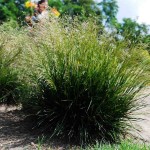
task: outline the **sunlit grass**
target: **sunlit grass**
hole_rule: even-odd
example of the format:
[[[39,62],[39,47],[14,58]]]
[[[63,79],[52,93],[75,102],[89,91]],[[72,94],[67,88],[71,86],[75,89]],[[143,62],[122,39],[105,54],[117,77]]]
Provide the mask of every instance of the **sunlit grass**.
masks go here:
[[[129,61],[132,54],[128,52],[133,50],[128,48],[126,44],[115,40],[111,34],[105,33],[101,35],[99,33],[100,27],[91,21],[84,22],[74,21],[66,26],[61,20],[51,20],[51,22],[39,27],[33,31],[29,39],[27,48],[22,58],[26,72],[25,73],[27,80],[29,83],[29,92],[26,98],[23,102],[23,108],[32,111],[38,119],[37,126],[43,127],[45,131],[50,132],[52,136],[58,137],[77,142],[86,143],[97,140],[106,141],[115,141],[120,139],[126,132],[129,125],[126,121],[131,118],[132,111],[139,107],[136,101],[136,95],[146,83],[143,75],[144,67],[140,61],[138,66]],[[138,49],[140,48],[138,44]]]

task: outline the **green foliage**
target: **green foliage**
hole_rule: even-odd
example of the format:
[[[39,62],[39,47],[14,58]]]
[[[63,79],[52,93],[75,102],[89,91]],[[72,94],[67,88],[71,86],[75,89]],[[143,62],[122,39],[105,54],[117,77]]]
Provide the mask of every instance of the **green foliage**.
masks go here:
[[[145,44],[149,42],[147,42],[148,40],[148,36],[149,38],[148,34],[149,30],[149,26],[148,26],[144,24],[140,24],[136,22],[136,21],[129,18],[124,18],[123,21],[123,23],[116,24],[116,29],[119,35],[120,34],[126,42],[127,40],[129,44],[130,42],[129,46],[133,46],[133,47],[137,44],[141,43],[145,43]]]
[[[126,141],[127,140],[123,141],[119,144],[112,145],[110,144],[104,144],[100,143],[102,144],[97,143],[95,146],[91,146],[88,148],[85,149],[88,150],[119,150],[117,149],[122,150],[146,150],[150,149],[150,146],[142,143],[140,144],[136,142],[132,141],[134,142],[130,142],[133,140],[129,141],[129,140]]]
[[[49,5],[50,7],[54,7],[58,9],[61,14],[66,12],[63,11],[65,11],[65,7],[62,1],[60,0],[48,0]]]
[[[90,16],[94,16],[96,15],[100,16],[101,14],[100,9],[99,9],[97,4],[92,0],[77,0],[79,1],[73,0],[49,0],[49,4],[51,7],[55,7],[60,11],[62,15],[65,14],[67,14],[73,17],[78,15],[81,19],[85,19]]]
[[[20,83],[18,76],[18,70],[16,69],[16,65],[20,51],[18,47],[16,39],[18,40],[19,37],[17,36],[18,32],[16,29],[15,31],[13,28],[11,24],[12,24],[12,22],[10,23],[4,23],[4,24],[0,26],[0,33],[1,31],[0,37],[1,41],[0,42],[0,104],[17,104],[19,99],[19,88],[21,84]],[[17,35],[16,32],[16,31],[17,31]]]
[[[0,23],[2,23],[4,21],[11,20],[11,19],[20,21],[20,23],[22,18],[23,20],[24,16],[24,12],[23,14],[24,9],[23,4],[24,4],[24,0],[19,1],[17,0],[18,1],[12,0],[0,0],[0,15],[1,13],[0,18]]]
[[[18,76],[17,72],[13,69],[11,65],[13,62],[15,58],[15,56],[11,56],[11,57],[7,55],[6,57],[5,52],[2,47],[1,45],[0,50],[0,104],[16,104],[18,99],[18,90],[17,88],[19,87]]]
[[[0,71],[0,104],[17,104],[17,98],[19,97],[15,96],[19,94],[18,93],[17,88],[19,84],[17,83],[18,79],[17,77],[17,73],[12,70],[12,69],[7,66],[2,67],[2,66],[1,64]]]
[[[3,21],[1,20],[6,20],[7,18],[11,19],[9,18],[13,19],[16,19],[17,16],[16,15],[18,10],[13,0],[12,0],[8,2],[3,1],[5,0],[1,0],[0,3],[1,4],[0,7],[0,14],[1,12],[0,20]]]
[[[42,30],[37,29],[34,38],[31,37],[32,45],[29,41],[28,46],[33,47],[26,51],[28,58],[26,58],[24,54],[22,60],[26,59],[26,75],[27,81],[31,87],[28,95],[26,101],[23,101],[23,105],[24,109],[28,109],[36,116],[38,121],[37,126],[43,127],[46,132],[50,131],[53,136],[61,137],[81,143],[92,142],[96,140],[108,140],[110,141],[119,140],[126,131],[128,126],[126,120],[131,119],[130,115],[137,107],[135,96],[144,85],[144,83],[141,79],[142,72],[140,68],[131,64],[130,67],[126,65],[126,61],[120,61],[115,53],[117,51],[123,51],[123,47],[115,45],[108,40],[107,41],[104,35],[98,36],[99,27],[98,27],[91,21],[81,23],[76,21],[64,28],[64,25],[61,21],[51,20],[51,22],[44,25]]]
[[[116,33],[108,33],[101,29],[93,19],[83,22],[78,21],[78,19],[68,20],[55,18],[41,26],[39,25],[29,32],[21,29],[13,29],[14,22],[7,22],[0,26],[1,38],[0,44],[1,48],[0,59],[1,63],[0,70],[0,103],[5,103],[9,104],[18,102],[21,98],[22,107],[37,118],[36,125],[43,128],[43,131],[50,132],[52,136],[83,143],[92,142],[96,140],[107,141],[118,141],[126,132],[129,125],[126,121],[131,119],[132,110],[133,111],[140,107],[136,100],[136,95],[145,84],[147,72],[141,72],[145,69],[145,65],[149,66],[150,61],[150,57],[143,44],[138,44],[134,46],[129,46],[129,41],[115,39]],[[103,34],[99,34],[100,30]]]
[[[147,48],[146,48],[150,55],[150,34],[147,34],[143,37],[142,42],[147,45]]]
[[[103,1],[98,4],[100,6],[102,14],[103,14],[104,21],[105,23],[110,25],[115,24],[113,23],[117,21],[117,20],[116,16],[118,12],[118,8],[117,1],[115,0],[101,0]]]
[[[101,2],[97,3],[93,0],[48,0],[50,6],[52,7],[56,7],[60,12],[62,16],[67,14],[73,18],[77,16],[82,20],[86,20],[87,18],[92,16],[96,16],[99,24],[104,26],[105,27],[110,28],[110,27],[117,31],[118,35],[116,35],[118,39],[119,40],[120,40],[120,36],[126,41],[128,41],[129,45],[129,46],[133,46],[139,43],[142,43],[147,44],[147,49],[150,53],[150,44],[149,26],[142,24],[137,23],[136,21],[129,18],[125,18],[123,19],[123,23],[119,23],[116,16],[117,16],[118,10],[118,5],[116,0],[102,0]],[[24,5],[25,0],[6,0],[0,0],[0,14],[1,12],[0,21],[1,24],[3,21],[12,20],[16,20],[18,21],[21,26],[24,22],[25,15],[27,15],[30,11],[31,10],[25,8]]]
[[[4,32],[4,31],[8,33],[10,32],[8,31],[18,28],[19,30],[19,25],[17,21],[13,20],[8,20],[10,21],[7,21],[1,24],[0,27],[0,32]]]

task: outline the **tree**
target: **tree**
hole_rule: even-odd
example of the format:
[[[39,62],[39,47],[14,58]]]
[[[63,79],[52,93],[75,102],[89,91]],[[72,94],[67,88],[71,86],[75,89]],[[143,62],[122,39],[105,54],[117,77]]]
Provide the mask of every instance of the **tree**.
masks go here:
[[[130,46],[134,46],[135,44],[142,43],[148,44],[149,38],[150,40],[149,35],[150,37],[149,32],[149,26],[148,26],[144,24],[140,24],[136,22],[136,21],[129,18],[124,18],[122,23],[118,23],[115,27],[117,31],[118,34],[122,36],[124,40],[128,41],[129,44],[130,42]]]
[[[100,17],[101,13],[101,12],[99,8],[98,9],[98,5],[93,1],[95,0],[49,0],[49,5],[53,7],[55,7],[60,11],[62,15],[65,14],[67,14],[73,17],[74,16],[78,15],[79,16],[83,19],[90,16],[99,15]]]
[[[117,8],[118,8],[117,4],[115,0],[104,0],[100,3],[97,3],[93,0],[48,0],[49,4],[51,7],[55,7],[59,10],[62,15],[67,14],[73,17],[77,15],[78,15],[81,20],[85,19],[90,16],[98,16],[99,20],[100,23],[104,22],[104,17],[107,23],[108,22],[113,22],[116,18]],[[1,12],[0,20],[1,22],[4,21],[11,19],[18,20],[23,20],[25,16],[26,9],[24,7],[24,2],[27,0],[0,0],[0,14]]]
[[[117,22],[117,18],[116,16],[118,12],[118,5],[116,0],[101,0],[103,1],[97,4],[99,5],[103,16],[103,20],[106,26],[107,24],[111,25],[115,24]]]
[[[24,7],[24,0],[0,0],[0,15],[1,13],[0,18],[0,23],[2,23],[3,21],[12,20],[10,19],[16,20],[20,20],[22,19],[24,15],[24,10],[25,12]]]
[[[16,19],[18,11],[18,10],[13,0],[6,1],[4,0],[0,0],[0,15],[1,13],[0,18],[1,23],[2,21],[6,21],[8,19]]]

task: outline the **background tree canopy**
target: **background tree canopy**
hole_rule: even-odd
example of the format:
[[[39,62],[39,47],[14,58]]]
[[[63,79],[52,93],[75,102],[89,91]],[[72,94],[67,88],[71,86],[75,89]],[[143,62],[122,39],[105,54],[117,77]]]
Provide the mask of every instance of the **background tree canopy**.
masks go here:
[[[81,20],[85,20],[88,17],[93,16],[97,16],[99,23],[105,27],[109,27],[113,28],[117,31],[118,35],[120,35],[126,40],[130,40],[131,44],[136,44],[140,42],[150,44],[149,26],[142,24],[137,23],[136,21],[129,18],[124,18],[122,23],[119,23],[117,19],[118,8],[119,8],[116,0],[103,0],[99,3],[97,3],[93,0],[48,0],[50,7],[54,7],[58,9],[63,17],[63,15],[70,15],[71,17],[78,16]],[[17,21],[20,23],[24,21],[24,18],[27,13],[27,11],[24,6],[25,1],[23,0],[0,0],[0,23],[12,19]],[[148,51],[149,49],[150,45],[149,47],[148,45]]]
[[[0,0],[0,15],[1,13],[0,18],[0,23],[3,23],[1,22],[9,20],[11,19],[19,21],[21,21],[25,15],[24,10],[25,12],[24,4],[24,0]]]

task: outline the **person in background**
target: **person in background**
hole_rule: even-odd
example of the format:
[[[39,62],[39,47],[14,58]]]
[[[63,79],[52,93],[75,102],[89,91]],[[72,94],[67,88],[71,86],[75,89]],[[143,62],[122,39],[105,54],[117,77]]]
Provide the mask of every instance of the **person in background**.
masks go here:
[[[34,9],[34,14],[31,16],[27,16],[25,19],[27,23],[30,27],[32,27],[37,23],[42,23],[48,20],[51,13],[53,15],[51,16],[58,17],[60,16],[60,14],[57,10],[56,8],[52,8],[48,10],[48,1],[46,0],[40,0],[36,3],[38,4],[33,5],[35,6]]]
[[[40,23],[41,22],[42,22],[48,19],[49,17],[49,13],[47,9],[48,9],[48,4],[47,0],[40,0],[39,2],[38,0],[37,7],[37,12],[36,16]]]
[[[46,19],[48,19],[50,14],[55,17],[59,17],[60,15],[59,10],[58,12],[56,8],[49,8],[48,5],[48,1],[46,0],[40,0],[37,5],[38,11],[39,12],[38,16],[37,16],[39,20]]]
[[[27,8],[31,7],[34,8],[34,13],[32,15],[28,16],[25,17],[25,21],[29,27],[33,27],[36,23],[41,22],[42,22],[47,19],[48,19],[49,14],[47,8],[48,8],[48,4],[47,0],[41,0],[36,3],[28,2],[29,6]]]

